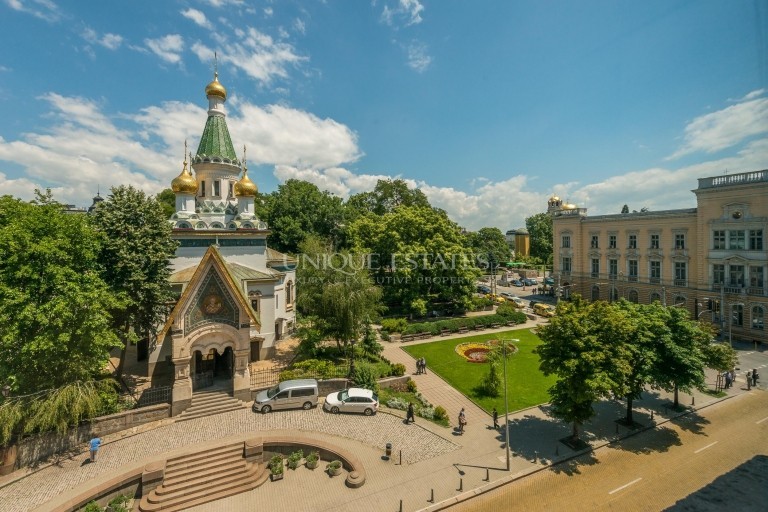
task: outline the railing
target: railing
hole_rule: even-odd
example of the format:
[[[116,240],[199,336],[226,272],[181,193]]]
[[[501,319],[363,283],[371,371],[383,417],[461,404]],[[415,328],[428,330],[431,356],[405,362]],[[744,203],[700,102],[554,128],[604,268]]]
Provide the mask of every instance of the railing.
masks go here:
[[[749,183],[768,181],[768,170],[762,170],[760,171],[706,178],[698,178],[699,189],[711,188],[723,186],[738,185]]]
[[[673,282],[675,287],[687,287],[687,283],[688,283],[687,279],[674,279],[674,281]]]
[[[207,371],[209,372],[196,373],[192,378],[192,383],[193,391],[204,388],[209,387],[213,385],[213,372]]]
[[[156,386],[144,390],[141,394],[137,403],[137,407],[143,407],[163,403],[171,403],[171,393],[172,389],[171,386]]]
[[[280,383],[280,374],[283,372],[296,372],[291,378],[307,378],[321,380],[337,378],[346,378],[349,374],[349,364],[339,364],[334,366],[324,368],[323,371],[299,369],[293,369],[286,365],[274,366],[270,368],[252,369],[250,373],[251,388],[266,388]]]

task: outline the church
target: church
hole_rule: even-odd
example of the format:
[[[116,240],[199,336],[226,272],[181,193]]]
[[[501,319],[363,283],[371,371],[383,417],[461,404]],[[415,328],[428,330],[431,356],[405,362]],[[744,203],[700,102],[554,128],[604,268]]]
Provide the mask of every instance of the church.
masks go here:
[[[170,376],[172,383],[172,415],[177,415],[190,406],[193,391],[213,384],[230,392],[234,398],[247,401],[251,400],[250,363],[271,357],[279,340],[293,331],[295,320],[295,259],[269,248],[267,243],[268,227],[255,213],[254,204],[258,188],[248,176],[244,147],[242,162],[237,156],[228,130],[224,108],[227,92],[216,74],[204,90],[208,100],[208,115],[196,153],[190,155],[189,170],[186,153],[181,173],[170,184],[175,196],[175,212],[168,221],[172,224],[172,236],[179,244],[172,262],[171,284],[178,298],[148,354],[148,375],[153,378]]]

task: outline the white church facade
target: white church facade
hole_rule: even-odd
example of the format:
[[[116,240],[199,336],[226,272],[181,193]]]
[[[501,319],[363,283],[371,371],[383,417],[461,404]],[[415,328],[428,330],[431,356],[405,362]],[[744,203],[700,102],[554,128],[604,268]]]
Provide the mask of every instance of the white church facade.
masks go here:
[[[295,259],[267,247],[269,228],[255,215],[254,204],[258,189],[248,176],[244,153],[242,162],[237,157],[228,130],[223,105],[226,100],[226,90],[216,75],[205,90],[209,105],[208,116],[196,154],[190,156],[191,170],[187,169],[186,156],[181,174],[172,181],[171,187],[176,197],[176,211],[169,220],[173,227],[172,236],[179,244],[172,265],[171,285],[179,296],[148,355],[148,375],[153,377],[172,376],[172,414],[177,415],[190,405],[193,391],[213,382],[231,392],[234,397],[246,401],[250,400],[250,362],[271,358],[279,340],[292,331],[295,323]]]

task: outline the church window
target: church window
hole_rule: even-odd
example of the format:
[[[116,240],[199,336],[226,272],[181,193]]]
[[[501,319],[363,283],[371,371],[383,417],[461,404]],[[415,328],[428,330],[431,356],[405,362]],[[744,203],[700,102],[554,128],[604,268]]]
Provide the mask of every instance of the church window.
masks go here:
[[[201,197],[205,197],[206,195],[206,183],[203,179],[203,181],[201,181],[200,194]]]
[[[217,180],[213,182],[213,196],[215,197],[219,197],[220,195],[220,181]]]

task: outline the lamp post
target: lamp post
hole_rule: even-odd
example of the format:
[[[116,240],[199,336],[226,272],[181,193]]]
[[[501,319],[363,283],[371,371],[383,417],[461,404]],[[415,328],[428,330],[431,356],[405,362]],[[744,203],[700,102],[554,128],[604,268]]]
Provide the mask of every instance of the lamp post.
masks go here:
[[[517,339],[506,340],[508,339],[502,339],[503,355],[503,365],[504,387],[504,398],[505,420],[505,446],[506,466],[506,470],[509,471],[511,466],[510,457],[510,443],[509,422],[508,415],[509,411],[508,404],[507,379],[507,345],[508,341],[520,341]]]

